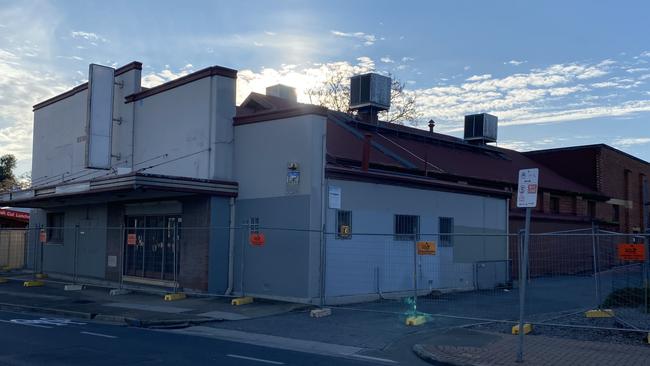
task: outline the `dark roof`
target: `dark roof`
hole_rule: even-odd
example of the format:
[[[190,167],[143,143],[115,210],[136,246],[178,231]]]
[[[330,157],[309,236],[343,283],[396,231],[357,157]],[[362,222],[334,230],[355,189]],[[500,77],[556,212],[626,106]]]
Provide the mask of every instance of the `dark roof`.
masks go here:
[[[538,168],[540,172],[540,187],[547,190],[573,193],[600,198],[604,198],[601,194],[561,175],[521,153],[516,151],[487,145],[470,144],[462,139],[398,124],[382,122],[375,124],[365,123],[346,113],[327,110],[327,151],[329,167],[335,167],[360,169],[365,134],[371,135],[370,166],[371,170],[460,182],[502,189],[516,187],[519,169]],[[281,115],[290,111],[294,115],[314,113],[315,106],[292,102],[285,99],[255,93],[250,95],[238,110],[235,124],[241,124],[242,119],[257,122],[271,119],[268,114]],[[271,106],[267,110],[257,106]]]
[[[37,104],[33,106],[33,111],[37,110],[52,104],[69,97],[88,88],[88,83],[86,82],[75,87],[65,92],[48,99]],[[118,76],[135,69],[140,71],[142,68],[142,62],[134,61],[130,63],[116,69],[115,72],[115,76]]]
[[[534,150],[525,152],[522,154],[529,155],[536,155],[554,152],[570,151],[587,150],[609,149],[610,150],[647,165],[650,165],[650,163],[642,159],[606,144],[595,144],[575,146],[555,148],[538,150]]]
[[[253,92],[248,96],[236,110],[236,115],[234,119],[234,125],[239,125],[292,117],[311,114],[327,116],[328,112],[326,108],[310,104],[299,103],[286,99],[278,97],[265,95]]]

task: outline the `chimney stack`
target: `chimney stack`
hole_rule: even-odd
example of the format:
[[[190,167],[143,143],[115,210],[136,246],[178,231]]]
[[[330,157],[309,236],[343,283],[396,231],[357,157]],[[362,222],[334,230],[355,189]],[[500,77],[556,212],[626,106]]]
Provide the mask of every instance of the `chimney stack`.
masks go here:
[[[364,136],[363,148],[362,155],[362,169],[363,171],[367,171],[369,170],[370,158],[370,154],[371,144],[372,134],[366,133]]]

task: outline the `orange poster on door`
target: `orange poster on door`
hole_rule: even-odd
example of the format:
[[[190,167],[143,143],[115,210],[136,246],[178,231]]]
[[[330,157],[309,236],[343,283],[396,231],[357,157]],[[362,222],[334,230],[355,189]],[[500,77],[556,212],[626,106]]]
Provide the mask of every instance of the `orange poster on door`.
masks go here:
[[[645,244],[618,244],[618,260],[637,261],[641,261],[645,260]]]
[[[136,239],[136,234],[127,234],[127,245],[136,245],[137,237]]]

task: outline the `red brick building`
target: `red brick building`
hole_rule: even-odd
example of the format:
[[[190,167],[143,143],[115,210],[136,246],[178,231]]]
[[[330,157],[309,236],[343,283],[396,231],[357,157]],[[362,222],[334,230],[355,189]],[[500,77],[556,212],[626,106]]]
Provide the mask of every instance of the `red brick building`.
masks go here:
[[[548,193],[544,193],[542,208],[545,212],[562,215],[588,216],[594,218],[601,227],[622,232],[643,232],[650,228],[650,203],[648,181],[650,177],[650,163],[604,144],[590,145],[534,151],[523,153],[528,157],[550,168],[560,174],[609,198],[607,201],[584,200],[577,196],[572,199]]]

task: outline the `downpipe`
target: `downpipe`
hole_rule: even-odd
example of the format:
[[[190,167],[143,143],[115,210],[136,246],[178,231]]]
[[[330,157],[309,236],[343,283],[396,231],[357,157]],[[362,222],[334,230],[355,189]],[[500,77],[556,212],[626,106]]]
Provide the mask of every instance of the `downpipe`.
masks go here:
[[[231,197],[229,202],[230,212],[229,238],[229,248],[228,271],[228,286],[224,294],[225,295],[231,295],[233,290],[234,278],[234,257],[235,235],[235,198]]]

